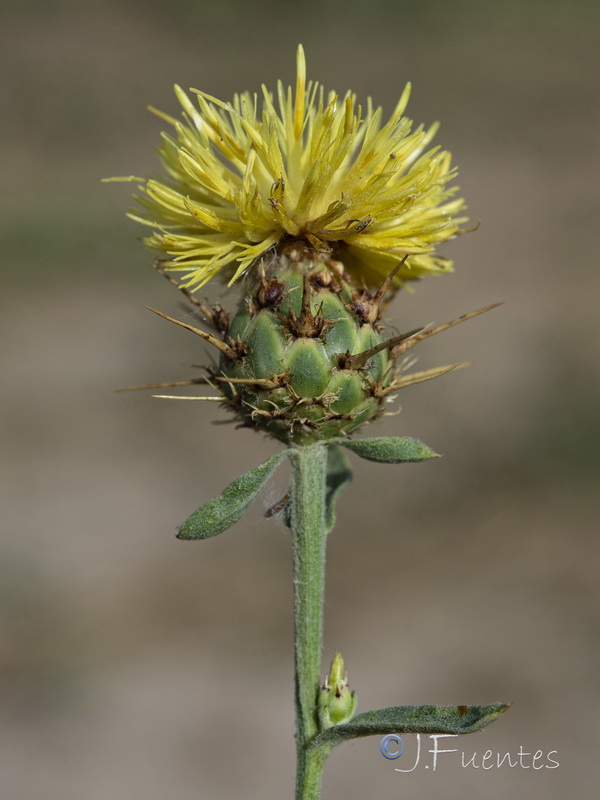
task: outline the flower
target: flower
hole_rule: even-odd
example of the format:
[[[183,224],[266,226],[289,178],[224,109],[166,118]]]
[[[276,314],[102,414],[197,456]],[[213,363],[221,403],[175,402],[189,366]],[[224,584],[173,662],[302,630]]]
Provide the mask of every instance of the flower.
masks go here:
[[[220,272],[230,277],[230,284],[248,271],[257,259],[287,237],[303,238],[319,252],[343,253],[343,264],[364,284],[376,286],[405,255],[407,259],[395,278],[396,285],[429,274],[451,271],[452,262],[433,254],[436,246],[460,233],[464,200],[455,197],[457,187],[447,186],[456,174],[449,152],[429,146],[439,125],[411,130],[412,121],[403,116],[411,91],[408,83],[388,122],[382,123],[382,109],[367,101],[366,110],[357,104],[355,95],[349,92],[342,98],[307,79],[303,47],[298,46],[296,92],[279,82],[275,96],[263,86],[261,104],[256,94],[241,93],[229,104],[196,89],[197,108],[179,85],[174,88],[183,110],[183,122],[153,108],[149,109],[174,127],[174,135],[164,133],[159,155],[167,175],[162,179],[116,178],[138,182],[142,193],[135,198],[143,209],[128,216],[154,230],[143,242],[163,257],[163,267],[182,274],[180,285],[194,291]]]

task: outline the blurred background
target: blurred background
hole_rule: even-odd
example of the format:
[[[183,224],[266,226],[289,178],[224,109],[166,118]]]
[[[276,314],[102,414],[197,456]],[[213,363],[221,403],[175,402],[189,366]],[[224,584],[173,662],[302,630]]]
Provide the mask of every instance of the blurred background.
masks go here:
[[[85,2],[1,2],[2,185],[1,236],[2,421],[0,593],[0,795],[8,800],[291,798],[294,769],[290,546],[286,530],[262,516],[286,489],[285,469],[240,525],[204,544],[176,541],[176,525],[243,471],[277,451],[278,445],[212,420],[226,417],[213,405],[167,403],[140,393],[114,394],[118,386],[189,377],[205,351],[197,339],[147,313],[144,304],[181,316],[180,295],[151,269],[152,258],[136,240],[142,231],[126,218],[131,186],[99,183],[103,176],[154,173],[161,121],[147,112],[147,104],[178,115],[172,84],[196,87],[227,100],[235,91],[294,80],[296,43],[305,46],[310,76],[342,92],[350,88],[391,111],[407,79],[414,83],[408,113],[417,122],[443,121],[436,141],[454,154],[475,232],[443,248],[456,262],[456,275],[430,279],[397,298],[389,317],[403,331],[499,301],[506,305],[421,347],[419,369],[468,359],[475,366],[401,393],[402,415],[370,426],[365,435],[413,435],[445,455],[434,463],[391,467],[354,460],[355,484],[339,507],[337,528],[329,540],[325,660],[341,648],[363,711],[392,704],[514,702],[509,714],[486,731],[450,744],[470,754],[558,751],[559,769],[464,769],[449,755],[434,774],[423,767],[403,776],[379,754],[377,737],[358,741],[335,750],[327,767],[323,799],[415,797],[592,798],[597,785],[599,634],[598,530],[600,457],[597,230],[599,89],[597,75],[598,4],[581,0],[534,2],[308,0],[303,3],[170,0],[89,0]],[[211,287],[226,307],[236,296]]]

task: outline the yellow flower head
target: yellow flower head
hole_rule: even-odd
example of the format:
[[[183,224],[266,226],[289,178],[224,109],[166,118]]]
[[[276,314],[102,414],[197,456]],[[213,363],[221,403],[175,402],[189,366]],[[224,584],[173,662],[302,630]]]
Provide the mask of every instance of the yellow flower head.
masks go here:
[[[261,104],[256,94],[243,93],[228,104],[196,89],[197,108],[179,85],[174,88],[183,110],[183,122],[151,109],[174,127],[174,135],[164,133],[159,155],[168,176],[161,179],[124,178],[138,181],[143,194],[136,198],[144,210],[129,216],[155,230],[143,241],[150,249],[163,255],[168,270],[182,273],[181,285],[195,290],[224,269],[231,283],[245,273],[259,257],[286,237],[304,238],[318,251],[337,253],[356,278],[369,285],[377,285],[404,256],[408,256],[396,279],[396,284],[428,274],[451,271],[451,261],[432,255],[437,244],[455,236],[466,218],[458,216],[465,204],[454,196],[458,188],[447,186],[457,173],[451,166],[451,154],[436,147],[427,149],[439,126],[411,130],[412,121],[403,116],[411,91],[408,83],[388,122],[382,123],[382,108],[373,108],[370,98],[364,111],[349,91],[341,100],[335,92],[326,93],[318,83],[306,80],[305,53],[300,45],[297,52],[297,77],[295,91],[279,82],[275,96],[263,86]]]

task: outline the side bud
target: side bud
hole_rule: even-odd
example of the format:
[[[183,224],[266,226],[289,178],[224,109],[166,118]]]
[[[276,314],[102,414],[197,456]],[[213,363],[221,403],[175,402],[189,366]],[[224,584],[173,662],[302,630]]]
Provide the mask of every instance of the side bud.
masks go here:
[[[358,702],[358,695],[349,689],[347,676],[342,655],[337,651],[332,661],[329,673],[325,680],[319,693],[317,705],[321,731],[332,727],[349,721],[355,714]]]

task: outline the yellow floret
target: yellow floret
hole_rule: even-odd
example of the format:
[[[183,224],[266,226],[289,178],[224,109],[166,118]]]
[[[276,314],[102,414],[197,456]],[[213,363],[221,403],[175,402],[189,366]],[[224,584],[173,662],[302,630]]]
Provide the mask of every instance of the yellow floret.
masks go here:
[[[196,290],[220,272],[232,282],[245,273],[259,257],[286,237],[305,238],[317,251],[338,253],[355,277],[368,285],[378,285],[400,259],[409,255],[396,277],[396,285],[428,274],[451,271],[451,262],[433,254],[437,245],[460,233],[464,201],[454,197],[458,188],[447,186],[457,175],[448,152],[429,146],[439,126],[412,128],[412,122],[403,115],[411,91],[408,83],[388,122],[382,123],[382,108],[373,108],[370,98],[363,110],[350,91],[342,98],[307,79],[303,48],[298,46],[296,92],[279,82],[275,96],[263,86],[261,99],[245,91],[227,104],[201,91],[191,90],[196,96],[197,107],[179,86],[174,89],[183,110],[183,122],[151,109],[174,128],[174,135],[164,133],[159,154],[167,175],[159,180],[130,177],[118,179],[138,181],[142,193],[136,199],[143,209],[129,216],[154,230],[143,242],[162,256],[167,270],[182,273],[180,285]]]

